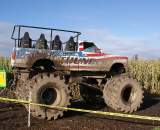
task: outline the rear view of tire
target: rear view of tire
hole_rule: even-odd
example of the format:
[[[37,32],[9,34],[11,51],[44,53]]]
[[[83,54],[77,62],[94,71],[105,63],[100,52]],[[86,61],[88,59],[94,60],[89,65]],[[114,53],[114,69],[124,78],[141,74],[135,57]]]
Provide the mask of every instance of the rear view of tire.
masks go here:
[[[29,83],[27,87],[30,87],[30,91],[32,92],[32,102],[37,103],[56,106],[67,107],[69,104],[70,106],[70,93],[68,89],[63,80],[58,77],[56,77],[52,74],[49,75],[45,74],[40,74],[36,76],[29,82]],[[53,119],[57,119],[60,115],[60,117],[63,116],[63,111],[61,110],[51,109],[38,106],[31,105],[31,111],[33,116],[38,117],[44,119],[50,120]]]
[[[131,113],[135,111],[139,108],[143,101],[143,91],[141,85],[135,80],[131,78],[129,78],[125,76],[115,76],[107,82],[104,88],[103,92],[103,96],[106,104],[113,109],[120,112]]]

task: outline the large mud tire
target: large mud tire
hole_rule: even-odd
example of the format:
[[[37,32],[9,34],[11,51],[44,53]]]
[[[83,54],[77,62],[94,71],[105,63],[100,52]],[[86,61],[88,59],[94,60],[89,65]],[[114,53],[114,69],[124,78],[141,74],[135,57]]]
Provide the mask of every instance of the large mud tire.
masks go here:
[[[139,108],[143,101],[143,91],[141,85],[134,79],[127,77],[128,76],[124,76],[120,75],[122,76],[116,76],[109,80],[106,84],[103,91],[103,97],[105,101],[106,104],[113,109],[120,112],[131,113],[135,111]]]
[[[70,105],[70,92],[67,87],[67,85],[63,82],[65,81],[58,76],[53,74],[50,74],[42,73],[37,75],[30,80],[23,83],[23,88],[27,88],[28,89],[24,92],[21,91],[20,97],[22,98],[20,99],[27,99],[29,94],[28,94],[30,90],[31,94],[31,98],[32,102],[37,103],[51,105],[55,106],[68,107],[66,106]],[[32,105],[31,106],[31,112],[33,116],[42,119],[48,119],[46,120],[56,119],[63,116],[63,110],[49,109],[49,108]],[[28,105],[26,105],[25,106],[28,110]],[[20,91],[19,92],[20,94]]]
[[[36,77],[32,79],[30,86],[30,90],[33,94],[32,95],[32,102],[40,103],[50,105],[56,106],[67,107],[69,104],[70,106],[70,93],[68,89],[66,84],[65,84],[63,80],[58,77],[55,77],[53,74],[49,75],[45,74],[41,75],[42,74],[35,76]],[[32,106],[31,109],[33,112],[34,110],[33,115],[37,117],[37,116],[47,119],[47,120],[56,119],[60,116],[61,118],[63,115],[63,111],[61,110],[50,109],[37,106]]]

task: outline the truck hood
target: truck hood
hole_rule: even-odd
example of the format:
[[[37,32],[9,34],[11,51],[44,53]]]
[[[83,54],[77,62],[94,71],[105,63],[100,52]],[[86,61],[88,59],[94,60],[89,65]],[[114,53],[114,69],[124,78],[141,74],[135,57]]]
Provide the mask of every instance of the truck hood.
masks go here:
[[[125,56],[115,55],[103,53],[84,53],[85,56],[88,57],[95,59],[99,59],[108,60],[115,60],[118,59],[116,60],[121,59],[128,60],[128,57]]]

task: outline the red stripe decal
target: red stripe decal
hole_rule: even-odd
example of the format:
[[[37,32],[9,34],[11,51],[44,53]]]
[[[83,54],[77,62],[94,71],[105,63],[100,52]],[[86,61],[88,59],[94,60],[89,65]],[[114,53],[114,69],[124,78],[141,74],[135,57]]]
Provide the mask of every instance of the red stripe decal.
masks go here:
[[[96,61],[100,61],[111,60],[122,60],[120,59],[128,60],[128,57],[105,57],[107,58],[96,59]]]
[[[72,68],[85,69],[99,69],[97,67],[93,66],[71,66],[70,66],[72,70]]]
[[[107,54],[101,53],[95,53],[91,54],[86,54],[87,57],[91,57],[98,56],[105,56]]]

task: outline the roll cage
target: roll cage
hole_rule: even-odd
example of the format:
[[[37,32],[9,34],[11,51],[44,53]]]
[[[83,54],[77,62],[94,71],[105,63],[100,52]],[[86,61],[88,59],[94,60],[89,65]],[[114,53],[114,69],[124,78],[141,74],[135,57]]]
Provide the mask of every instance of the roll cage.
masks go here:
[[[74,31],[68,30],[59,29],[51,28],[38,27],[34,26],[17,25],[16,25],[15,25],[13,29],[12,35],[11,36],[11,40],[12,38],[15,42],[15,47],[19,47],[20,46],[20,42],[22,35],[22,30],[23,28],[39,30],[43,30],[42,32],[43,34],[43,31],[47,31],[49,33],[50,37],[49,41],[48,39],[47,41],[48,45],[49,43],[50,45],[53,39],[53,33],[55,32],[59,32],[72,33],[73,38],[74,38],[76,43],[78,44],[79,35],[81,35],[81,32]],[[36,42],[37,41],[36,39],[32,39],[32,42]],[[62,42],[65,43],[66,43],[66,41]]]

